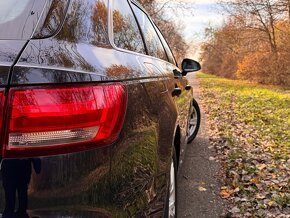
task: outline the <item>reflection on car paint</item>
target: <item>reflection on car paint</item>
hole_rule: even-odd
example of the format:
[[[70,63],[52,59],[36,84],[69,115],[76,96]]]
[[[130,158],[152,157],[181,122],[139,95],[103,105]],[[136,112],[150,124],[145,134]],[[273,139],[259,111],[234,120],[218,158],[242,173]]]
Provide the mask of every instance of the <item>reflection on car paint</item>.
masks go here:
[[[10,69],[13,64],[16,60],[19,52],[24,46],[26,42],[27,41],[21,40],[0,40],[0,84],[1,86],[9,84],[8,83],[8,81]]]
[[[28,217],[27,211],[28,203],[28,186],[30,182],[31,178],[32,170],[32,165],[34,170],[38,175],[41,171],[41,160],[38,158],[31,158],[29,159],[4,159],[1,164],[2,185],[3,185],[5,196],[5,205],[4,210],[2,216],[4,218],[9,218],[17,216],[18,217]],[[17,195],[18,203],[18,207],[15,212],[16,200],[16,193]]]
[[[108,146],[89,151],[60,155],[39,157],[38,161],[41,165],[41,169],[37,175],[32,159],[3,159],[1,184],[5,185],[0,190],[0,209],[15,212],[19,210],[24,211],[31,217],[130,217],[144,217],[148,216],[159,217],[163,215],[167,193],[168,170],[170,166],[172,147],[176,144],[185,146],[188,114],[192,92],[184,89],[187,84],[185,77],[174,78],[173,70],[179,70],[176,66],[164,61],[144,55],[115,49],[110,45],[107,25],[108,21],[108,0],[86,0],[87,4],[82,4],[83,0],[71,0],[67,15],[61,30],[57,32],[57,27],[63,20],[66,0],[51,2],[61,7],[52,7],[54,20],[50,17],[43,21],[44,29],[38,29],[33,39],[29,41],[13,69],[10,82],[11,86],[38,84],[101,82],[122,82],[127,86],[128,94],[128,107],[123,129],[117,142]],[[0,41],[0,77],[1,85],[7,85],[10,69],[26,41],[16,41],[12,43],[8,41]],[[18,206],[10,202],[7,198],[13,198],[13,194],[5,194],[5,188],[10,178],[17,178],[27,189],[27,207],[20,194],[15,196],[15,202],[22,201]],[[177,85],[182,91],[180,97],[172,97],[171,93]],[[12,177],[2,176],[12,167],[16,168]],[[48,35],[55,34],[49,38],[37,39]],[[24,166],[27,170],[21,170]]]

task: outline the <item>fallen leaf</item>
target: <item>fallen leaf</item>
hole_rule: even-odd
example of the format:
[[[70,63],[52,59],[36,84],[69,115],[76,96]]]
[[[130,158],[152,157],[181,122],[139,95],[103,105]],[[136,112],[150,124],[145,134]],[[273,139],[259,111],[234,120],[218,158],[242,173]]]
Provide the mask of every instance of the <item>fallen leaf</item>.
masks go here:
[[[212,157],[209,157],[210,162],[211,161],[214,161],[215,159],[215,158],[211,156]]]
[[[234,189],[233,192],[236,193],[240,191],[240,188],[238,187]]]
[[[268,166],[265,164],[259,164],[255,167],[257,167],[257,169],[262,170]]]
[[[257,195],[256,193],[256,198],[259,199],[265,199],[266,197],[266,196],[258,193]]]
[[[225,199],[230,197],[234,192],[234,190],[230,189],[224,189],[220,192],[220,196]]]
[[[232,213],[240,213],[240,209],[236,207],[233,208],[229,211]]]
[[[200,192],[204,192],[208,190],[207,189],[203,187],[199,186],[198,189]]]
[[[255,177],[251,179],[250,182],[254,184],[259,184],[260,183],[260,179],[257,177]]]
[[[275,205],[277,203],[274,201],[269,201],[268,204],[270,206]]]

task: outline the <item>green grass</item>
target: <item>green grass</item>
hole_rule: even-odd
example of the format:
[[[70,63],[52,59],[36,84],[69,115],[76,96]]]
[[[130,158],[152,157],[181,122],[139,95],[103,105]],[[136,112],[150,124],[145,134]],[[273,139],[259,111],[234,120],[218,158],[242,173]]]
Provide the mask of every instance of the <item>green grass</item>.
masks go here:
[[[216,155],[221,161],[223,175],[227,175],[222,178],[224,185],[230,190],[234,190],[238,187],[239,189],[231,197],[238,199],[248,199],[246,203],[238,200],[232,202],[230,207],[237,206],[240,210],[240,217],[253,217],[264,217],[270,207],[281,214],[288,213],[282,210],[290,207],[289,177],[290,167],[289,163],[290,153],[290,99],[289,90],[271,86],[263,86],[243,81],[226,79],[202,73],[199,73],[198,76],[201,86],[202,107],[207,115],[207,122],[210,140],[216,149]],[[264,203],[264,197],[258,198],[263,195],[272,204]],[[264,211],[264,215],[259,215],[261,207]]]
[[[274,198],[274,201],[279,205],[283,207],[287,207],[285,206],[290,205],[290,195],[284,194],[284,195]]]
[[[230,141],[235,143],[236,139],[233,133],[233,127],[234,127],[243,132],[246,137],[247,142],[253,145],[262,145],[268,147],[269,151],[271,151],[276,159],[289,159],[290,139],[290,99],[289,90],[281,89],[277,87],[269,87],[261,86],[244,81],[234,80],[230,80],[202,73],[197,74],[203,90],[203,96],[208,107],[209,115],[214,119],[218,119],[219,123],[220,134],[222,135]]]

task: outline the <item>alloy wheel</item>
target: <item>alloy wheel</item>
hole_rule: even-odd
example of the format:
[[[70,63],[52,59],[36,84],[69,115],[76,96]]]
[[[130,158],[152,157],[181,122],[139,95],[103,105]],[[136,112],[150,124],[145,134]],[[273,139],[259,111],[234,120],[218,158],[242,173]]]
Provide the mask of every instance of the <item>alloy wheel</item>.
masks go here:
[[[193,99],[191,108],[189,121],[188,126],[188,143],[191,143],[195,138],[196,137],[200,127],[201,117],[200,109],[198,104],[195,99]]]
[[[169,213],[168,217],[170,218],[174,218],[176,214],[176,185],[175,170],[174,161],[172,157],[172,159],[170,173],[170,177],[169,194],[169,209],[168,211]]]

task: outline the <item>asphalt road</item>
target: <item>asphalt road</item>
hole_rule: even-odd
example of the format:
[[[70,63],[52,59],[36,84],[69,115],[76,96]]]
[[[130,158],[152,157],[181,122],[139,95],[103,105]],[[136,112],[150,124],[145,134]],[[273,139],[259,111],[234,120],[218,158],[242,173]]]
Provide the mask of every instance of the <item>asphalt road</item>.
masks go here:
[[[205,218],[216,218],[221,216],[223,208],[223,204],[222,200],[218,195],[220,186],[218,182],[217,174],[220,166],[213,160],[214,150],[210,146],[206,130],[207,128],[206,117],[201,107],[202,120],[201,121],[201,128],[196,139],[192,143],[187,146],[185,158],[179,170],[178,177],[178,217]],[[198,82],[195,78],[195,74],[194,73],[187,76],[190,82],[190,84],[193,88],[194,96],[199,103],[200,101],[200,91]]]

